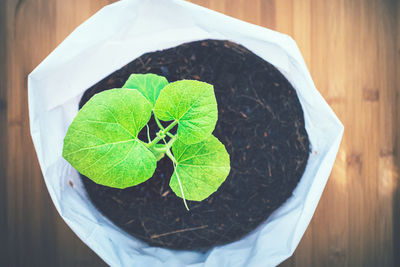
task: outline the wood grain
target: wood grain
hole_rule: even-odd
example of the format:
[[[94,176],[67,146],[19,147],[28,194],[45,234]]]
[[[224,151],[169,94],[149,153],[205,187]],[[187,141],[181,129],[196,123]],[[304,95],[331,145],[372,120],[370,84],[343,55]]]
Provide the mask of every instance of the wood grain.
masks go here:
[[[7,262],[6,255],[7,240],[5,238],[5,234],[7,230],[6,224],[7,220],[6,199],[7,157],[7,111],[6,102],[7,98],[6,91],[7,82],[6,61],[6,31],[7,31],[5,15],[5,3],[0,1],[0,266],[6,266]]]
[[[312,221],[295,253],[281,266],[400,266],[400,190],[399,185],[400,118],[399,113],[400,93],[400,1],[392,0],[194,0],[193,2],[237,18],[291,35],[296,41],[301,50],[316,85],[345,126],[345,135],[332,173]],[[100,0],[2,0],[0,4],[0,266],[101,266],[106,265],[80,241],[59,217],[48,195],[37,161],[29,133],[26,78],[29,73],[77,26],[105,5],[114,1]]]

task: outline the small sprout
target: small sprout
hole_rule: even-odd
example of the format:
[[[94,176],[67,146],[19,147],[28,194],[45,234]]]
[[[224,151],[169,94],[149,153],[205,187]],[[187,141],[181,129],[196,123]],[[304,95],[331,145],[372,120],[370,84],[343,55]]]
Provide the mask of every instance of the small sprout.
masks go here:
[[[213,85],[194,80],[185,80],[169,83],[165,77],[152,74],[132,74],[122,88],[108,90],[95,95],[80,110],[70,126],[64,139],[63,156],[71,165],[81,173],[99,184],[120,189],[137,185],[144,182],[153,176],[158,161],[166,156],[171,159],[174,169],[169,185],[174,193],[183,199],[186,208],[189,209],[185,200],[201,201],[207,198],[219,188],[230,172],[230,159],[224,145],[212,134],[218,118],[218,112]],[[160,130],[156,133],[155,138],[151,140],[148,123],[152,115]],[[140,140],[137,135],[146,126],[147,140]],[[163,127],[160,121],[169,122],[169,126]],[[171,130],[177,126],[176,134],[172,134]]]

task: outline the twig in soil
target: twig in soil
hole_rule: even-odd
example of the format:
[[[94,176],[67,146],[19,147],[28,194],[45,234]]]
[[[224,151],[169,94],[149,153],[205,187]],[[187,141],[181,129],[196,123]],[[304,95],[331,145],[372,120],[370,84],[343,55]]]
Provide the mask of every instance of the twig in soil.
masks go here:
[[[204,225],[202,226],[197,227],[182,229],[173,231],[160,234],[156,234],[151,236],[151,239],[156,239],[165,236],[173,234],[185,232],[190,231],[198,230],[203,229],[208,227],[208,225]]]
[[[132,219],[130,220],[125,223],[124,224],[124,225],[128,225],[134,222],[135,220],[136,219]]]
[[[112,200],[113,200],[118,203],[118,204],[123,205],[123,201],[114,196],[113,195]]]

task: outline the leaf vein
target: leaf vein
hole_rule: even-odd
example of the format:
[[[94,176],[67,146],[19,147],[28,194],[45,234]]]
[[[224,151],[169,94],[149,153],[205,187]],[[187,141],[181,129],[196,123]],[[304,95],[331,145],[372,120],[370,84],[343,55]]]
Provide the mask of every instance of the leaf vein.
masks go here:
[[[128,140],[120,141],[109,143],[103,143],[105,144],[95,146],[87,147],[80,149],[77,150],[72,152],[65,155],[66,157],[75,153],[76,153],[86,150],[93,149],[101,147],[108,145],[111,145],[125,143],[129,142],[136,141],[136,139],[130,139]]]

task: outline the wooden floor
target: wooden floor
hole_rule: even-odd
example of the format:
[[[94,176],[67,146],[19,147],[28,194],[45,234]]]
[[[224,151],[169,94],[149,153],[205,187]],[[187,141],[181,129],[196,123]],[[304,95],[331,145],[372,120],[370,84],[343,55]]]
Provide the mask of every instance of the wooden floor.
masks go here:
[[[392,0],[198,0],[194,2],[229,15],[291,35],[297,41],[317,87],[346,127],[344,138],[332,173],[312,221],[297,250],[282,266],[400,266],[400,187],[398,174],[400,146],[400,94],[400,1]],[[28,74],[77,26],[103,6],[114,1],[100,0],[0,0],[0,266],[104,266],[103,262],[73,234],[56,212],[45,187],[33,147],[29,132],[26,79]]]

